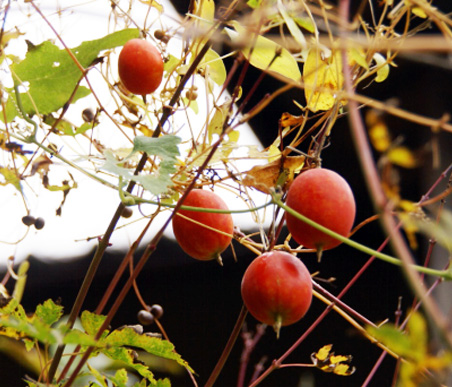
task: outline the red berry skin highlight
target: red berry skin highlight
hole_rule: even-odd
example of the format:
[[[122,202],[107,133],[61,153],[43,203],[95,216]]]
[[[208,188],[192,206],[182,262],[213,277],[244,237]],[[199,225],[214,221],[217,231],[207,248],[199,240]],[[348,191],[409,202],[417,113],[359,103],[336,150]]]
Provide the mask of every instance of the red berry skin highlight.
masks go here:
[[[289,189],[286,200],[287,206],[310,219],[343,236],[347,237],[352,229],[356,212],[356,205],[352,190],[346,180],[334,171],[328,169],[316,168],[302,173],[294,180]],[[291,214],[285,213],[287,227],[293,238],[297,243],[307,248],[317,249],[318,251],[327,250],[337,246],[342,242],[308,225]]]
[[[129,92],[139,95],[145,95],[154,92],[159,86],[162,80],[164,67],[162,57],[158,49],[151,43],[145,40],[136,38],[129,41],[125,44],[120,53],[118,60],[118,72],[122,83]]]
[[[243,301],[248,310],[258,321],[274,327],[278,334],[280,327],[294,324],[304,316],[310,307],[312,299],[312,282],[310,274],[303,262],[291,254],[280,251],[272,251],[263,254],[255,259],[248,267],[242,279],[241,290]]]
[[[184,210],[179,210],[174,216],[172,221],[173,231],[177,241],[183,250],[192,257],[199,260],[208,260],[219,259],[220,255],[231,243],[233,231],[233,220],[231,214],[225,213],[213,213]],[[216,194],[208,190],[196,189],[192,189],[182,204],[186,206],[224,210],[229,211],[226,203]],[[204,224],[213,229],[209,229],[193,222],[178,215],[179,213],[197,222]],[[220,233],[214,230],[222,231]]]

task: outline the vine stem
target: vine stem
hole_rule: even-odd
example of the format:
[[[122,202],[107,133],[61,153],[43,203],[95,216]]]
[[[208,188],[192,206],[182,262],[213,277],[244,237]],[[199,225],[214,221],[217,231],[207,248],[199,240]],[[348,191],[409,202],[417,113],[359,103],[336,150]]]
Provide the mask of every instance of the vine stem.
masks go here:
[[[284,204],[277,195],[273,193],[273,197],[274,203],[283,208],[288,213],[311,226],[340,241],[358,250],[382,260],[388,263],[399,266],[404,266],[404,262],[399,259],[368,247],[341,235],[315,222]],[[410,269],[433,276],[442,278],[448,280],[452,280],[452,273],[448,270],[439,270],[417,265],[410,263],[409,265]],[[393,231],[397,230],[397,225],[394,225]],[[393,237],[393,233],[391,233],[391,238]]]
[[[224,130],[217,141],[213,144],[210,152],[183,194],[171,215],[167,219],[160,229],[155,235],[147,246],[136,266],[134,270],[123,287],[109,311],[103,323],[96,334],[95,339],[98,340],[107,327],[108,327],[130,289],[149,258],[155,251],[159,242],[162,238],[166,229],[181,206],[191,190],[195,187],[198,178],[203,172],[214,155],[218,147],[223,141],[225,136],[229,133],[232,128],[229,127]],[[84,354],[65,384],[64,387],[70,387],[86,362],[94,349],[94,347],[89,347]],[[128,255],[123,259],[128,261]],[[106,297],[109,298],[111,294]]]
[[[375,256],[371,256],[363,266],[358,271],[338,295],[325,309],[311,325],[289,349],[278,359],[273,361],[272,365],[257,379],[248,386],[251,387],[255,387],[272,372],[280,367],[282,363],[304,340],[320,323],[329,313],[333,309],[338,299],[339,301],[350,289],[373,262],[376,258]],[[379,247],[377,251],[383,250],[389,242],[389,237],[387,237]]]
[[[433,274],[422,270],[414,264],[414,260],[409,249],[400,232],[396,227],[395,220],[388,210],[388,205],[371,151],[357,101],[354,97],[355,91],[352,80],[351,69],[348,62],[347,43],[347,28],[349,17],[350,0],[340,0],[339,5],[340,28],[339,32],[344,44],[341,49],[345,91],[351,96],[348,106],[350,127],[362,169],[370,195],[378,212],[382,212],[382,224],[387,234],[391,236],[391,245],[400,258],[400,264],[407,279],[414,292],[423,303],[423,307],[450,349],[452,349],[452,336],[448,329],[448,322],[433,299],[428,295],[424,283],[420,278],[418,272],[423,272],[427,274]],[[442,271],[444,279],[451,279],[451,273]]]
[[[73,306],[68,318],[67,324],[68,328],[72,328],[81,309],[88,292],[106,249],[108,247],[110,238],[125,207],[124,203],[121,202],[118,206],[116,211],[105,233],[99,243]],[[162,131],[163,126],[171,115],[174,106],[178,100],[186,84],[197,68],[201,61],[212,46],[212,42],[208,40],[191,64],[187,71],[181,79],[179,84],[168,104],[163,109],[161,117],[151,137],[159,137]],[[51,382],[54,377],[64,351],[65,345],[58,346],[51,364],[47,380]],[[149,156],[144,152],[133,174],[138,175],[143,169]],[[126,192],[131,193],[136,184],[132,179],[127,186]],[[224,29],[224,21],[220,21],[218,26],[218,30]],[[75,371],[72,376],[76,375]]]
[[[228,358],[231,351],[239,335],[244,322],[248,312],[245,306],[243,304],[242,307],[232,332],[224,348],[222,353],[206,383],[204,387],[212,387],[217,379],[225,363]]]

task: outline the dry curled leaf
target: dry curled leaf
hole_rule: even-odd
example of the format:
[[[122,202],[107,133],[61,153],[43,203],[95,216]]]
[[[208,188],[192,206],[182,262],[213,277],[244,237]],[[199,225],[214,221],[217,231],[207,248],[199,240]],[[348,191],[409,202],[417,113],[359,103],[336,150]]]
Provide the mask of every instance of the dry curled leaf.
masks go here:
[[[270,194],[270,189],[279,186],[284,190],[287,190],[294,178],[295,173],[297,173],[303,168],[305,160],[305,156],[286,156],[283,165],[281,165],[281,157],[265,165],[257,165],[247,172],[242,182],[245,186],[254,188],[266,194]]]

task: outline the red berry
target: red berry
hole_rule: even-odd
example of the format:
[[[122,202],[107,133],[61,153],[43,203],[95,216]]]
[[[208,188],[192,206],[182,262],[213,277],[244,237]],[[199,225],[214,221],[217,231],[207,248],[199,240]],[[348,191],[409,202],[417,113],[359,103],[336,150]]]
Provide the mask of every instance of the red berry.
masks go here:
[[[118,68],[119,76],[124,86],[132,93],[140,95],[145,95],[154,92],[161,83],[163,75],[163,61],[160,53],[156,47],[146,40],[138,39],[132,39],[125,44],[119,56],[118,63]]]
[[[219,260],[220,254],[228,247],[231,242],[233,230],[233,221],[231,215],[226,213],[213,213],[183,210],[179,210],[173,218],[172,222],[173,230],[177,241],[183,250],[192,257],[199,260],[210,260],[215,259]],[[226,203],[217,195],[211,191],[199,189],[192,189],[182,204],[186,206],[224,210],[228,210]],[[190,220],[191,219],[207,226],[207,228]],[[190,219],[187,219],[179,215],[180,214]]]
[[[343,236],[348,236],[354,223],[356,208],[353,193],[345,179],[335,172],[327,169],[316,168],[302,173],[294,180],[289,189],[286,200],[286,205],[306,217]],[[287,227],[293,238],[297,243],[307,248],[313,248],[320,251],[330,249],[339,245],[340,241],[312,227],[286,212],[286,221]]]
[[[280,251],[271,251],[257,257],[248,267],[242,279],[241,292],[244,303],[250,313],[259,321],[268,325],[272,325],[278,335],[280,327],[293,324],[301,319],[306,313],[310,306],[312,299],[312,281],[309,271],[301,261],[289,253]]]

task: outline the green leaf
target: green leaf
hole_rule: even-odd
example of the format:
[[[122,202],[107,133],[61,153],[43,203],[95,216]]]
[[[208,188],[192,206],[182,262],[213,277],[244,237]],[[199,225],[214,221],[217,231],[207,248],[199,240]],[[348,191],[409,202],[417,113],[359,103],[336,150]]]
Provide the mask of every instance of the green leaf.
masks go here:
[[[46,114],[56,111],[67,103],[77,84],[82,77],[82,73],[66,50],[59,48],[48,40],[36,46],[29,44],[29,49],[24,60],[11,66],[13,71],[21,82],[28,87],[28,93],[21,93],[20,97],[26,113],[30,115],[35,113]],[[89,67],[95,60],[101,51],[107,50],[124,44],[129,40],[139,36],[139,29],[128,29],[118,31],[96,40],[84,42],[79,46],[71,50],[83,68]],[[16,106],[16,97],[12,90],[6,105],[6,114],[8,122],[19,115]],[[74,102],[90,93],[90,89],[80,86],[72,100]]]
[[[147,352],[156,356],[176,361],[179,364],[191,372],[194,372],[185,360],[182,359],[180,355],[176,352],[173,344],[166,340],[155,337],[145,335],[141,335],[131,328],[127,327],[123,329],[113,331],[104,341],[107,346],[114,347],[121,347],[128,346],[142,349]]]
[[[175,165],[177,161],[176,157],[179,153],[178,144],[182,141],[179,137],[171,135],[167,135],[157,138],[142,136],[138,136],[134,138],[134,146],[132,151],[124,160],[118,161],[109,149],[104,154],[106,161],[102,168],[121,177],[125,181],[133,180],[139,183],[147,190],[156,196],[166,192],[172,183],[170,175],[176,171]],[[134,170],[121,166],[125,161],[133,156],[137,152],[144,152],[151,156],[158,156],[161,160],[156,169],[150,174],[134,175]]]
[[[102,347],[103,345],[101,341],[96,341],[94,337],[77,329],[72,329],[65,334],[63,338],[63,344],[69,344],[80,345],[86,347],[90,346],[95,347]],[[64,326],[60,329],[64,331]]]
[[[301,73],[298,64],[289,51],[273,41],[260,35],[255,40],[255,36],[237,22],[232,23],[236,31],[229,29],[225,29],[231,39],[239,44],[248,43],[255,43],[255,44],[251,52],[251,47],[247,47],[241,51],[254,67],[279,74],[295,81],[300,81],[301,77]],[[281,54],[272,62],[277,52]]]
[[[120,368],[122,369],[117,370],[114,376],[109,378],[114,384],[115,386],[120,387],[127,387],[128,380],[128,376],[127,372],[124,368]]]
[[[172,135],[166,135],[161,137],[156,138],[143,136],[136,136],[134,139],[134,145],[132,153],[141,151],[146,153],[149,155],[153,155],[158,156],[164,159],[172,160],[176,161],[175,157],[179,155],[178,144],[182,141],[179,137]]]
[[[200,69],[204,69],[208,68],[208,72],[211,79],[217,84],[221,86],[223,85],[226,79],[227,73],[223,61],[218,53],[213,50],[214,49],[209,49],[202,61],[200,65]]]
[[[37,340],[45,344],[55,344],[59,343],[57,338],[61,335],[58,335],[56,330],[52,330],[49,326],[45,324],[39,319],[34,319],[33,322],[30,322],[25,319],[21,319],[11,315],[1,318],[0,322],[0,326],[5,328],[9,328],[12,330],[8,333],[16,332],[16,336],[11,334],[7,334],[9,330],[1,331],[0,333],[12,337],[17,338],[25,336],[32,339]]]
[[[407,325],[407,329],[409,333],[411,340],[412,352],[411,356],[418,361],[422,361],[427,355],[428,338],[427,325],[425,320],[419,312],[413,312],[410,317]]]
[[[61,305],[57,305],[50,299],[39,305],[38,305],[36,309],[35,316],[39,318],[45,324],[49,325],[49,326],[53,324],[59,320],[63,314],[63,308]]]
[[[161,379],[157,380],[157,382],[156,387],[171,387],[171,383],[169,379],[165,378],[166,379]]]
[[[316,26],[311,18],[307,17],[293,17],[293,19],[299,26],[312,33],[315,33],[316,31]]]
[[[3,177],[5,181],[4,182],[0,182],[0,185],[4,185],[11,184],[20,192],[22,191],[20,180],[15,171],[7,167],[1,167],[0,165],[0,174],[4,176]]]
[[[254,9],[257,8],[261,5],[262,1],[263,0],[248,0],[247,3],[247,4],[249,7]]]
[[[379,341],[395,353],[400,356],[406,357],[410,355],[412,350],[411,339],[408,335],[400,331],[398,328],[391,324],[386,324],[379,327],[368,326],[366,329],[369,333]]]
[[[95,336],[101,327],[106,317],[102,315],[100,315],[87,311],[83,311],[80,318],[82,327],[88,335]],[[104,337],[108,334],[108,330],[105,330],[102,337]]]

